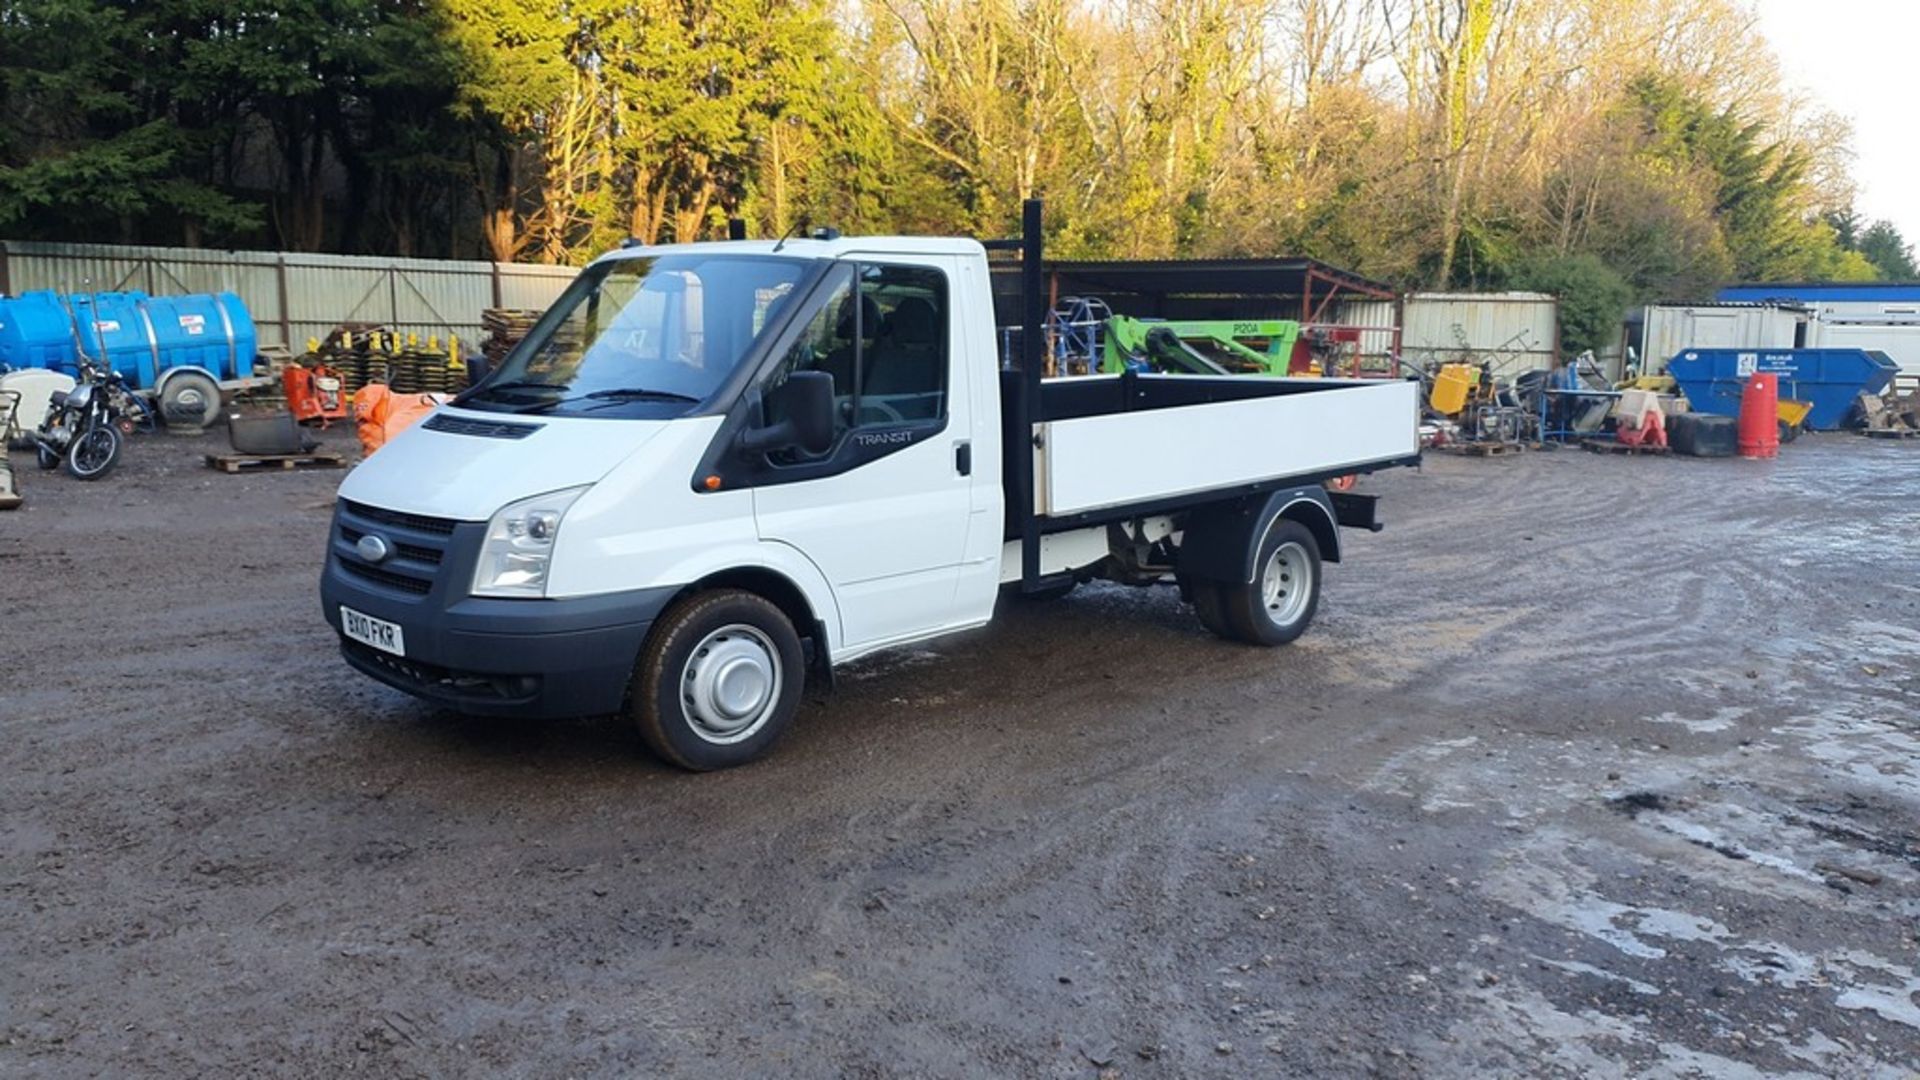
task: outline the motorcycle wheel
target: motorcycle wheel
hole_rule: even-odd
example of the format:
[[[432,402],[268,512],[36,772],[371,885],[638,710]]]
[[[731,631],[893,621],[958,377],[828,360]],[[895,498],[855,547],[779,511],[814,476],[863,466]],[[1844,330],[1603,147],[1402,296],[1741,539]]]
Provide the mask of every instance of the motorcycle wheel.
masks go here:
[[[76,437],[68,453],[66,463],[68,472],[77,479],[85,481],[95,480],[107,474],[116,464],[122,448],[122,438],[118,429],[111,424],[95,424]]]

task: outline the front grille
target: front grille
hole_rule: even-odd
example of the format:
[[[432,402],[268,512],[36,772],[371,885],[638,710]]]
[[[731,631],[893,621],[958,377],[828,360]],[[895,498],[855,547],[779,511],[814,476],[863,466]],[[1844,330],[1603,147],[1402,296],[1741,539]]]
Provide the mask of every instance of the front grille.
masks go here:
[[[393,548],[401,557],[436,566],[443,560],[444,552],[439,549],[401,542],[393,542]],[[344,524],[340,528],[340,536],[350,544],[357,544],[361,538],[368,534],[363,530]]]
[[[482,420],[440,413],[436,413],[423,424],[424,429],[447,433],[486,438],[517,440],[522,439],[540,429],[543,425],[502,421]]]
[[[431,591],[432,580],[394,572],[350,558],[343,557],[338,559],[343,570],[355,576],[416,595],[424,595]]]
[[[359,579],[410,597],[421,597],[430,594],[443,567],[458,521],[385,509],[343,500],[339,501],[330,555],[343,572]],[[387,542],[390,554],[376,565],[361,558],[356,545],[370,533]]]
[[[372,522],[400,527],[438,535],[451,535],[457,523],[453,520],[412,514],[364,505],[341,499],[339,505],[342,510],[351,515]]]

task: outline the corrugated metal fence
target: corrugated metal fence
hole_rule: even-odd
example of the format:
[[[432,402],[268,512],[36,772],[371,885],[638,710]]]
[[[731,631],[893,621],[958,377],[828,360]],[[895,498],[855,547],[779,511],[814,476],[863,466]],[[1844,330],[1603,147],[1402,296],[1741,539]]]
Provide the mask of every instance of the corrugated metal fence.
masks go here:
[[[262,345],[283,345],[298,353],[310,337],[321,337],[341,323],[364,322],[425,336],[454,334],[476,348],[482,336],[479,316],[486,307],[546,308],[578,271],[574,267],[314,254],[0,241],[0,293],[15,294],[39,288],[73,292],[141,290],[155,295],[232,290],[244,300],[256,324]]]
[[[1412,293],[1403,300],[1402,358],[1423,367],[1449,361],[1490,362],[1496,374],[1507,379],[1523,371],[1550,367],[1558,354],[1559,306],[1557,298],[1543,293],[1509,292],[1505,293]]]

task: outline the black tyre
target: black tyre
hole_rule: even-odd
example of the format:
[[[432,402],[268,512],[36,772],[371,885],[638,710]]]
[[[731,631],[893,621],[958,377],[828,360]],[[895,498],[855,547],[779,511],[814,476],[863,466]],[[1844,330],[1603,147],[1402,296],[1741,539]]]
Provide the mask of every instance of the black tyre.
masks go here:
[[[1317,609],[1321,578],[1321,560],[1316,539],[1306,525],[1281,518],[1272,524],[1258,550],[1252,582],[1219,585],[1225,617],[1238,640],[1267,647],[1289,643],[1301,635],[1311,622]]]
[[[191,432],[201,430],[212,424],[221,411],[221,397],[217,383],[204,373],[189,370],[176,372],[166,380],[159,393],[158,411],[169,428]]]
[[[1210,581],[1194,580],[1189,586],[1195,612],[1203,627],[1218,637],[1228,640],[1239,640],[1239,636],[1227,618],[1220,586]]]
[[[658,757],[688,770],[707,771],[746,764],[767,751],[787,729],[798,708],[805,677],[801,641],[781,609],[756,594],[738,590],[717,590],[693,595],[668,610],[656,624],[638,662],[629,694],[629,712],[648,748]]]
[[[50,470],[59,466],[62,460],[62,456],[41,443],[36,443],[36,460],[39,467],[44,470]]]
[[[73,439],[66,456],[66,470],[76,479],[87,481],[96,480],[108,474],[117,462],[122,448],[122,437],[117,427],[109,423],[97,423],[90,426]]]

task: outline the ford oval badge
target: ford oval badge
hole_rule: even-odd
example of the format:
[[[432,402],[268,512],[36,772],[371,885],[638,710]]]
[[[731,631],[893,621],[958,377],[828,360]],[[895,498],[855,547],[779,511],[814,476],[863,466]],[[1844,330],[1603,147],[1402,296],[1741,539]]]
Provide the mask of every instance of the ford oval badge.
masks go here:
[[[368,534],[361,536],[356,545],[356,550],[361,559],[369,563],[379,563],[386,559],[390,553],[390,548],[385,539],[377,535]]]

